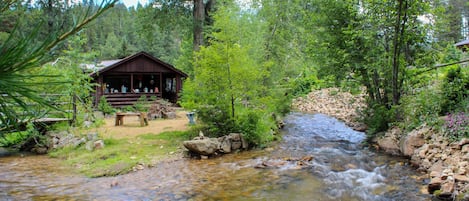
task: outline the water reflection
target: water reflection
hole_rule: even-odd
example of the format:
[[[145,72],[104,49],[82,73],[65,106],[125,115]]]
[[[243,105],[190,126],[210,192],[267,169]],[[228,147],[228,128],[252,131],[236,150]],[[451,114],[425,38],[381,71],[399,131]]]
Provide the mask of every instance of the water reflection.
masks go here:
[[[404,160],[381,155],[364,149],[359,143],[365,138],[363,133],[356,132],[348,128],[343,123],[324,115],[292,114],[287,117],[283,140],[271,151],[252,151],[226,155],[222,157],[208,160],[198,160],[184,159],[159,164],[156,167],[116,177],[89,179],[75,174],[55,160],[43,156],[13,157],[0,158],[0,200],[51,200],[56,199],[95,200],[322,200],[326,201],[339,200],[426,200],[429,196],[418,193],[420,183],[409,176],[417,174],[407,167]],[[299,158],[312,155],[313,159],[308,164],[299,168],[297,162],[286,161],[292,158]],[[281,164],[271,168],[254,168],[265,162]]]

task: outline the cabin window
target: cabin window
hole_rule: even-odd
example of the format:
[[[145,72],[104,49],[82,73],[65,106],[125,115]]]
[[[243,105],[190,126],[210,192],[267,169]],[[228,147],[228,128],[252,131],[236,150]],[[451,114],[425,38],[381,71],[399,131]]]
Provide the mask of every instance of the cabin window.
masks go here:
[[[128,75],[118,75],[114,76],[109,76],[103,77],[103,89],[104,93],[122,93],[129,92],[130,84],[130,76]]]
[[[158,88],[160,81],[159,77],[160,78],[159,74],[134,74],[133,85],[133,92],[138,93],[160,93]]]
[[[171,92],[175,93],[176,91],[176,78],[166,78],[166,82],[165,89],[166,92]]]

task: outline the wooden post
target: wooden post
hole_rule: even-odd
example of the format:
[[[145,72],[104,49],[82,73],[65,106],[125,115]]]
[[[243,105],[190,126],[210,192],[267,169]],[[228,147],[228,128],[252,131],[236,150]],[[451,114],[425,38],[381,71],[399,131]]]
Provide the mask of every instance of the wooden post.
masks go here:
[[[160,78],[159,89],[159,93],[161,93],[161,99],[163,96],[163,77],[161,72],[160,74]]]
[[[129,92],[133,93],[134,88],[133,83],[134,83],[133,80],[134,74],[132,73],[129,75],[131,76],[130,81]]]
[[[77,98],[76,94],[73,94],[72,97],[72,118],[70,122],[71,125],[75,125],[77,117],[77,108],[76,101],[77,103]]]

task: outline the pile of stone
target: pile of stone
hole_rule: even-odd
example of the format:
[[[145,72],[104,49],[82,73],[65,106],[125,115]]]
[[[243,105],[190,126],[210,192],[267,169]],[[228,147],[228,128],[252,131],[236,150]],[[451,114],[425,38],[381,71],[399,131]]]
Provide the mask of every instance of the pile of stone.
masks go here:
[[[292,106],[293,108],[302,112],[313,113],[320,113],[328,115],[336,118],[346,123],[347,125],[356,130],[362,131],[366,130],[366,126],[358,121],[359,116],[359,112],[366,107],[365,94],[363,93],[357,95],[353,95],[348,92],[344,92],[337,88],[327,88],[311,92],[305,97],[300,97],[292,101]]]
[[[61,132],[53,131],[49,131],[44,135],[47,139],[47,143],[43,144],[36,142],[32,143],[28,143],[27,142],[28,146],[24,145],[20,148],[21,150],[28,151],[39,154],[45,154],[51,150],[58,149],[66,147],[70,147],[75,148],[79,146],[84,145],[87,150],[91,151],[95,149],[99,149],[104,148],[104,141],[98,138],[98,133],[90,133],[85,136],[87,137],[78,137],[73,134],[66,131],[59,131]]]
[[[442,199],[452,198],[454,196],[461,196],[465,198],[461,200],[469,200],[469,139],[463,139],[457,142],[450,143],[440,135],[433,135],[429,144],[425,144],[419,148],[415,150],[411,157],[411,163],[428,172],[431,180],[428,186],[429,193],[431,193]]]
[[[206,158],[214,155],[231,153],[239,150],[248,148],[248,144],[241,133],[231,133],[222,137],[214,138],[205,137],[201,131],[198,137],[196,137],[192,140],[182,142],[185,148],[186,147],[190,152],[201,156],[201,158]]]
[[[149,109],[148,114],[149,118],[152,119],[163,118],[172,119],[176,118],[176,112],[173,106],[171,105],[173,104],[162,99],[158,99],[158,100],[153,101]]]
[[[429,173],[430,181],[428,185],[428,192],[444,200],[450,200],[455,196],[467,196],[463,200],[469,200],[469,139],[466,138],[456,142],[450,142],[440,133],[435,129],[426,125],[422,125],[404,136],[402,132],[397,126],[389,130],[381,137],[374,140],[378,148],[393,155],[403,155],[411,158],[411,164],[418,169]]]

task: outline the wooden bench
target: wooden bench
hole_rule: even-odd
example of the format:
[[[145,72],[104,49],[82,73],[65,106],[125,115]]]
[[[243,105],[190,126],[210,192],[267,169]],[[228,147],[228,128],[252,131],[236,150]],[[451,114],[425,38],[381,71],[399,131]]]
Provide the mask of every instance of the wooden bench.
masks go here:
[[[127,116],[138,116],[139,118],[140,124],[142,127],[148,125],[148,119],[147,114],[146,112],[142,112],[138,113],[133,112],[119,113],[120,112],[116,113],[115,126],[123,125],[124,121],[124,117]]]

